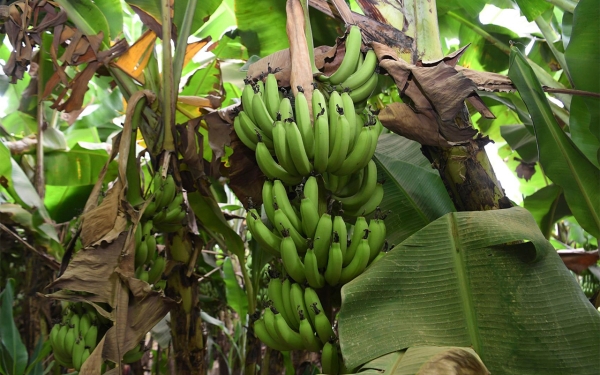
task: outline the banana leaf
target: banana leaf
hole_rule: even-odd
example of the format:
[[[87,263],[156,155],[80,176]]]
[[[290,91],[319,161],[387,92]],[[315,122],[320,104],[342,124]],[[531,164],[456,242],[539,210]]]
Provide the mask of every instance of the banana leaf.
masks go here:
[[[509,209],[479,212],[450,213],[433,222],[397,246],[360,276],[342,288],[342,304],[339,316],[339,340],[346,367],[353,368],[386,354],[416,346],[447,346],[472,347],[492,374],[530,375],[597,374],[598,354],[600,350],[600,314],[588,301],[575,279],[566,268],[554,249],[539,230],[531,214],[523,208],[515,207]]]

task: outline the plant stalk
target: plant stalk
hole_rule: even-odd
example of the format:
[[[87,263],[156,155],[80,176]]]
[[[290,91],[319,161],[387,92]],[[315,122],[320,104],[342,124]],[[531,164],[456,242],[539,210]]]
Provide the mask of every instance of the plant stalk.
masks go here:
[[[574,13],[575,8],[577,4],[578,3],[568,0],[545,0],[548,2],[562,9],[571,13]]]
[[[182,26],[178,32],[177,44],[175,50],[175,54],[173,60],[173,81],[177,88],[180,82],[187,46],[187,41],[189,37],[197,3],[197,0],[188,0]]]
[[[163,124],[164,138],[162,148],[169,152],[174,151],[174,142],[172,130],[174,126],[175,98],[173,72],[174,74],[171,46],[172,19],[171,16],[171,0],[161,0],[162,28],[162,53],[163,85],[162,90],[163,94],[162,98],[163,108],[162,119]]]
[[[539,15],[535,20],[536,25],[537,25],[545,39],[548,46],[556,59],[565,73],[572,87],[574,86],[565,58],[563,53],[559,51],[554,45],[553,41],[556,35],[554,31],[550,25],[543,16]]]

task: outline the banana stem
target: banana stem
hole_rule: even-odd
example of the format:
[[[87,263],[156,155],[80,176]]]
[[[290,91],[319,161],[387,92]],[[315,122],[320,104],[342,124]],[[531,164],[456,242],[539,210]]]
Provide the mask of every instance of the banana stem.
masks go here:
[[[255,297],[253,289],[253,285],[247,270],[244,257],[240,257],[238,260],[240,264],[240,268],[243,276],[244,282],[246,289],[246,294],[248,302],[248,308],[249,314],[253,314],[256,309]],[[246,317],[240,317],[243,319]]]
[[[172,131],[174,123],[174,113],[175,103],[172,56],[171,47],[171,11],[170,0],[161,0],[162,28],[162,55],[163,65],[162,63],[163,72],[162,76],[163,80],[163,85],[162,89],[163,95],[163,111],[162,115],[164,136],[163,149],[170,151],[174,150],[174,143]]]
[[[182,72],[185,55],[187,47],[187,42],[191,29],[197,3],[197,0],[188,0],[184,17],[181,29],[179,30],[173,63],[174,68],[173,71],[173,81],[178,87]]]

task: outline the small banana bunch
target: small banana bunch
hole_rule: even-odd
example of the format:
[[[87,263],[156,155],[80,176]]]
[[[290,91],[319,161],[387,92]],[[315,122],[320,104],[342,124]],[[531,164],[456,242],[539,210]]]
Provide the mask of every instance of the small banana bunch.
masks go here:
[[[184,205],[184,198],[182,192],[178,189],[173,177],[169,174],[164,180],[158,172],[153,180],[154,197],[147,205],[142,215],[142,220],[152,220],[153,225],[157,232],[173,232],[179,230],[183,226],[186,215],[186,211]]]
[[[136,278],[154,285],[159,289],[164,289],[166,281],[161,279],[165,268],[166,262],[164,256],[158,254],[153,220],[149,220],[139,222],[135,231],[135,242],[136,246],[135,257]]]
[[[67,305],[60,323],[54,325],[50,333],[49,338],[56,361],[63,366],[69,368],[74,368],[78,371],[93,351],[101,337],[99,334],[99,319],[95,310],[91,305],[79,303],[72,303]]]
[[[368,50],[364,56],[361,51],[362,39],[360,28],[356,26],[352,26],[345,42],[345,55],[340,65],[336,71],[329,76],[321,75],[317,77],[318,80],[332,86],[334,90],[341,92],[350,91],[350,98],[356,103],[364,101],[369,97],[376,87],[378,82],[377,63],[377,58],[374,50]]]
[[[332,343],[336,338],[331,322],[325,313],[318,296],[315,290],[309,287],[304,288],[299,283],[293,283],[288,279],[282,280],[276,277],[270,279],[267,292],[270,306],[264,309],[263,314],[255,320],[253,327],[255,335],[268,346],[278,351],[299,350],[318,352]],[[326,358],[324,355],[323,360],[329,363],[333,362],[333,358]],[[336,366],[338,360],[336,351],[335,356]]]

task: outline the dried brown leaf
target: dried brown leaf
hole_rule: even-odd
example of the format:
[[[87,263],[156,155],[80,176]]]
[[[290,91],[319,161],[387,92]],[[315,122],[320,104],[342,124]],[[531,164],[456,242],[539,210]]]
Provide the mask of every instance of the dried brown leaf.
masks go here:
[[[535,163],[528,163],[521,161],[519,165],[516,168],[517,177],[525,179],[525,181],[529,181],[536,172],[535,167]]]
[[[313,86],[312,87],[313,79],[312,68],[304,26],[305,26],[304,13],[299,0],[287,0],[286,7],[286,30],[290,45],[290,54],[292,65],[290,83],[292,91],[295,97],[298,92],[298,87],[302,87],[305,95],[309,104],[310,111]]]
[[[570,249],[568,250],[559,250],[557,251],[559,255],[568,269],[578,274],[579,274],[591,266],[595,265],[599,259],[599,254],[598,250],[590,251],[586,251],[582,249]]]
[[[219,160],[223,156],[225,155],[225,151],[224,147],[231,144],[230,134],[232,131],[232,126],[221,118],[219,112],[215,111],[204,116],[204,119],[208,127],[209,144],[213,152],[213,159]]]
[[[162,20],[158,20],[148,13],[147,13],[138,6],[133,4],[129,4],[130,6],[139,17],[143,24],[151,30],[161,39],[163,39],[162,32]],[[172,22],[171,29],[171,39],[176,42],[177,39],[177,29],[176,25]]]
[[[177,147],[183,159],[183,163],[185,163],[193,181],[199,180],[205,176],[205,172],[203,154],[203,135],[198,132],[198,129],[202,118],[197,118],[187,122],[186,124],[177,125],[176,130],[179,135],[178,137],[179,141]]]
[[[157,36],[152,30],[147,30],[124,54],[120,56],[115,65],[137,81],[143,84],[144,82],[144,77],[143,72],[148,63],[149,60],[152,55],[154,46]]]
[[[121,209],[121,202],[124,198],[124,188],[119,178],[107,193],[100,205],[82,215],[82,225],[81,240],[84,247],[96,244],[100,240],[110,241],[121,233],[126,227],[127,221]]]
[[[509,77],[497,73],[477,71],[462,67],[463,66],[455,66],[456,70],[463,73],[465,77],[466,77],[473,81],[477,87],[477,89],[481,91],[498,92],[512,92],[517,91]]]
[[[248,208],[248,198],[252,199],[254,205],[258,205],[262,204],[262,188],[265,178],[256,161],[255,154],[252,150],[247,147],[240,141],[235,132],[230,133],[233,154],[229,158],[229,163],[230,167],[223,170],[223,175],[229,176],[229,186],[233,191],[245,207]]]
[[[291,64],[290,49],[283,49],[265,57],[250,65],[247,74],[250,79],[258,79],[262,74],[267,72],[269,66],[273,69],[281,69],[275,73],[275,76],[279,82],[279,85],[283,87],[290,87]]]

